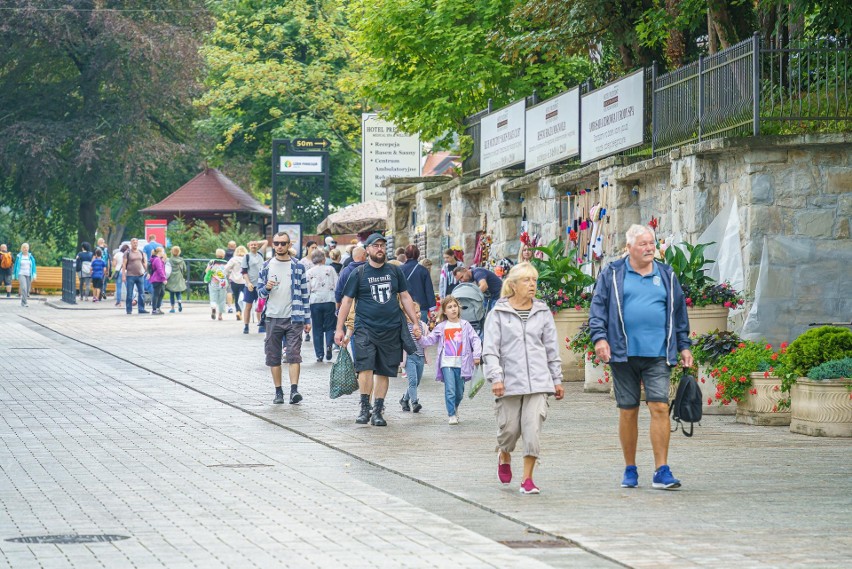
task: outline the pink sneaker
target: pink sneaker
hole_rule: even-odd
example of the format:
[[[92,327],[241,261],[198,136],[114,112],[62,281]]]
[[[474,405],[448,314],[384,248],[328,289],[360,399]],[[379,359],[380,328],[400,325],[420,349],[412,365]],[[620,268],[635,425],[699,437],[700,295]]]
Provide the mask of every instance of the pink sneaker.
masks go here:
[[[539,494],[540,490],[535,485],[531,479],[527,479],[520,485],[520,493],[525,494]]]
[[[499,454],[498,456],[498,477],[501,483],[506,485],[510,483],[512,478],[511,463],[499,464]]]

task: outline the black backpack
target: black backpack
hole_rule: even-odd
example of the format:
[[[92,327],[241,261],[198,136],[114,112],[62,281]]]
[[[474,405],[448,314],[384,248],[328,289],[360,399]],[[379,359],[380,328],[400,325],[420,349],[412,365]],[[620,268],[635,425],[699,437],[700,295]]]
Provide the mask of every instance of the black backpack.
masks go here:
[[[694,423],[700,422],[702,414],[703,397],[700,388],[692,375],[684,374],[681,378],[677,388],[675,399],[670,405],[670,413],[673,419],[676,423],[672,432],[676,431],[679,425],[685,436],[690,437],[693,435],[693,429]],[[686,433],[684,423],[690,423],[690,432]]]

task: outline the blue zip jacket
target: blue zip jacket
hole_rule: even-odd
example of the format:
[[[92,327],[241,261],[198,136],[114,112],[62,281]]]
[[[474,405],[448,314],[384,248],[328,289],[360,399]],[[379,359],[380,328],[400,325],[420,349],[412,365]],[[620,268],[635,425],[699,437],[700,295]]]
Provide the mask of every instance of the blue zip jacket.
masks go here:
[[[591,340],[593,344],[602,339],[607,340],[611,350],[611,362],[626,362],[628,352],[626,331],[623,318],[624,282],[627,260],[623,257],[604,268],[597,279],[590,309],[589,323]],[[666,292],[668,311],[666,326],[666,359],[669,366],[677,365],[679,351],[691,348],[689,324],[685,300],[681,286],[669,265],[655,261],[659,269]]]
[[[426,310],[431,309],[436,306],[434,289],[429,271],[424,267],[420,266],[417,260],[410,259],[400,267],[408,283],[408,291],[411,296],[420,306],[421,310]]]
[[[18,252],[15,258],[13,269],[13,280],[18,280],[20,267],[20,261],[22,256],[22,252]],[[29,254],[31,265],[31,281],[36,279],[37,275],[37,268],[35,259],[31,252]]]

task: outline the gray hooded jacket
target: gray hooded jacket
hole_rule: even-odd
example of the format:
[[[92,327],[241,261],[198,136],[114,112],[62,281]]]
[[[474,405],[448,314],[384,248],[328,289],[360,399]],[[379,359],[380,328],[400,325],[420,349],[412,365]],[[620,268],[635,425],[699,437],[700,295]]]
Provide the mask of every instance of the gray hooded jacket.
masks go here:
[[[561,361],[554,319],[546,304],[536,298],[526,324],[505,298],[501,298],[486,319],[482,357],[486,377],[489,382],[504,382],[505,396],[555,392],[554,386],[562,382]]]

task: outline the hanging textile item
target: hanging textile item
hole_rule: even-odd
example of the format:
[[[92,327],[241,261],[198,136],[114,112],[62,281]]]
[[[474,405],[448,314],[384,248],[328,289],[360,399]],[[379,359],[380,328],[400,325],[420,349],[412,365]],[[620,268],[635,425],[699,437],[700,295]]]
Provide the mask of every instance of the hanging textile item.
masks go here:
[[[482,253],[481,244],[483,233],[478,232],[476,236],[475,252],[472,261],[472,265],[479,266],[482,261]]]

